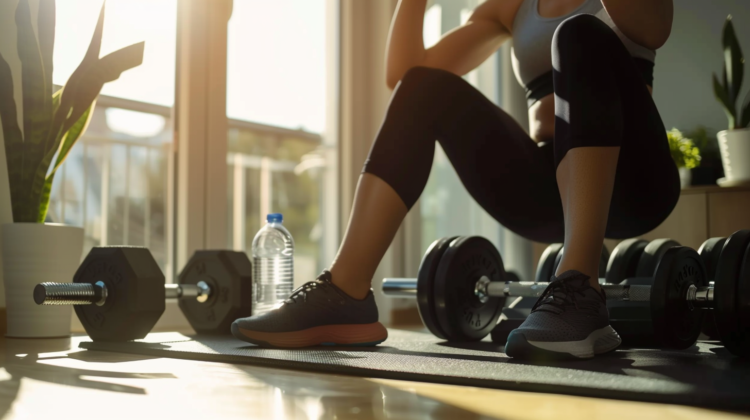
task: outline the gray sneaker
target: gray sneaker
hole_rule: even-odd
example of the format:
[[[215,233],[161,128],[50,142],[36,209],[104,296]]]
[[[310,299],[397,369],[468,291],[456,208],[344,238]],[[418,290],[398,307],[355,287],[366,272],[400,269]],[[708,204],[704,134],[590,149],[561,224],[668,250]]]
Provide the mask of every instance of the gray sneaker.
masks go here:
[[[231,327],[232,334],[238,339],[265,347],[280,347],[285,348],[314,346],[319,345],[374,346],[384,341],[387,337],[387,330],[378,320],[378,312],[372,291],[362,300],[352,298],[332,283],[330,271],[325,271],[314,281],[308,282],[296,289],[286,301],[279,307],[263,314],[235,320]]]
[[[587,358],[614,350],[620,345],[621,340],[618,334],[609,324],[606,296],[603,291],[597,292],[589,283],[589,277],[577,271],[569,270],[553,280],[535,304],[529,317],[516,329],[511,332],[506,343],[505,352],[509,357],[528,359],[563,358]]]

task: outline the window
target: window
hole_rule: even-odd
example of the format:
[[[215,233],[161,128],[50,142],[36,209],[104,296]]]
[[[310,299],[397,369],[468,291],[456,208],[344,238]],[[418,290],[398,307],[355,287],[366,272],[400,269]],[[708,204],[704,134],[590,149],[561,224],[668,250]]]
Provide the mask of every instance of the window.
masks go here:
[[[227,114],[229,118],[227,167],[229,235],[230,247],[251,253],[252,239],[264,223],[267,213],[278,212],[284,215],[283,222],[295,240],[294,268],[296,284],[312,280],[333,257],[323,244],[335,235],[335,225],[323,222],[324,214],[334,208],[336,190],[322,187],[335,175],[332,166],[334,157],[333,146],[335,141],[326,129],[327,115],[330,111],[329,88],[327,72],[333,71],[327,57],[332,44],[327,27],[329,0],[244,0],[235,2],[228,30],[227,93]]]

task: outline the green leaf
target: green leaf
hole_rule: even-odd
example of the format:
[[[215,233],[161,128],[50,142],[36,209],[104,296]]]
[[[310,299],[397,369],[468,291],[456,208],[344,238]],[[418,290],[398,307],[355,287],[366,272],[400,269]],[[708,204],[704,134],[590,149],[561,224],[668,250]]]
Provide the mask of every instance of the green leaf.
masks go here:
[[[58,170],[65,160],[73,147],[86,130],[96,107],[96,100],[91,105],[68,131],[64,136],[60,144],[60,149],[57,153],[57,159],[55,159],[55,166],[45,180],[41,195],[39,199],[39,214],[37,222],[42,224],[47,217],[47,210],[49,210],[49,198],[52,191],[52,183]]]
[[[724,49],[725,61],[725,65],[727,70],[728,96],[731,102],[735,103],[740,93],[744,72],[744,61],[741,49],[739,45],[730,15],[726,21],[723,30],[723,37],[722,41]]]
[[[49,203],[54,175],[51,175],[45,180],[40,198],[38,218],[37,217],[36,223],[45,223],[46,217],[49,207]]]
[[[735,128],[736,110],[733,102],[730,102],[727,96],[727,92],[723,88],[719,82],[715,74],[713,76],[713,83],[714,93],[716,98],[723,106],[729,120],[729,128],[731,129]]]
[[[48,143],[53,143],[54,149],[58,147],[57,141],[61,138],[62,134],[66,131],[63,127],[73,111],[74,103],[74,92],[77,88],[78,84],[85,80],[87,69],[99,61],[99,57],[105,12],[105,1],[102,5],[96,27],[89,46],[83,60],[69,78],[63,89],[60,105],[55,115],[51,130],[48,139]],[[87,104],[83,109],[89,108]]]
[[[51,96],[47,95],[46,80],[41,52],[31,21],[31,15],[28,0],[20,0],[17,7],[15,17],[17,28],[17,47],[22,69],[24,136],[22,150],[20,178],[18,182],[19,188],[23,188],[23,197],[16,202],[18,212],[14,211],[14,221],[17,213],[22,221],[36,221],[38,210],[38,195],[33,189],[35,174],[43,163],[47,152],[46,141],[52,115],[52,103]]]
[[[35,144],[41,143],[44,139],[51,113],[51,97],[46,95],[45,76],[42,58],[32,24],[28,0],[20,0],[16,12],[16,22],[18,29],[17,45],[19,57],[22,65],[23,109],[25,141]]]
[[[68,90],[66,85],[66,92],[62,95],[65,100],[67,92],[72,99],[73,103],[71,112],[63,128],[63,132],[67,131],[80,117],[97,97],[105,83],[117,80],[124,71],[136,67],[142,63],[145,43],[140,42],[118,50],[104,57],[86,69],[84,73],[85,77],[72,89]]]
[[[54,42],[56,19],[56,4],[55,0],[40,0],[37,21],[37,29],[39,37],[39,44],[45,77],[45,98],[51,98],[53,93],[53,84],[52,80],[53,70],[53,58]]]
[[[119,50],[89,64],[81,74],[81,78],[74,87],[66,85],[63,89],[60,107],[56,114],[64,113],[66,108],[65,102],[69,101],[68,113],[58,133],[67,133],[72,130],[79,121],[85,121],[80,130],[84,129],[90,117],[84,114],[90,111],[104,84],[117,79],[123,71],[141,65],[145,43],[141,42]],[[39,197],[39,216],[46,213],[46,207],[44,203],[45,185],[48,181],[46,175],[55,151],[59,148],[62,154],[58,154],[64,160],[77,137],[74,138],[68,148],[60,147],[62,134],[59,134],[60,138],[55,139],[53,153],[48,153],[37,169],[32,186],[32,194]],[[60,165],[56,164],[54,172]],[[76,71],[82,68],[83,64]]]
[[[739,125],[739,129],[740,128],[750,127],[750,92],[749,90],[745,97],[741,110],[741,117]]]
[[[53,177],[56,172],[67,157],[71,149],[80,137],[85,131],[92,117],[96,102],[96,99],[78,120],[65,134],[61,142],[60,147],[57,153],[57,157],[53,168],[47,178]]]
[[[0,121],[3,131],[11,197],[11,203],[14,221],[19,222],[24,221],[22,212],[27,190],[23,188],[23,137],[18,122],[17,110],[14,95],[14,88],[11,70],[8,64],[0,53]]]

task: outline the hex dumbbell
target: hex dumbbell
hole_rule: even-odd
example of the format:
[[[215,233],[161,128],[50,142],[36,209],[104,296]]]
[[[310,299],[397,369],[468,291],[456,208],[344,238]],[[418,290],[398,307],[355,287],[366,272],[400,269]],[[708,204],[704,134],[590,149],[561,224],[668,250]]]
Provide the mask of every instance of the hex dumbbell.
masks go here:
[[[446,245],[439,240],[429,249],[421,265],[418,279],[386,279],[383,284],[384,293],[390,295],[419,297],[420,314],[433,334],[451,341],[472,341],[482,339],[494,328],[506,298],[519,296],[538,297],[549,284],[541,282],[509,282],[505,280],[502,259],[493,245],[482,237],[458,237]],[[650,316],[655,338],[665,347],[685,348],[694,344],[699,335],[705,309],[716,308],[722,319],[733,319],[733,325],[739,325],[739,315],[718,302],[735,302],[736,271],[725,271],[723,278],[717,274],[717,288],[709,286],[702,258],[696,251],[686,247],[668,247],[658,259],[653,277],[632,278],[619,284],[602,284],[608,299],[618,301],[649,302]],[[746,356],[750,354],[745,347],[728,345],[727,342],[744,342],[750,335],[747,327],[728,330],[721,337],[728,349],[735,354]],[[750,231],[739,231],[726,241],[734,245],[730,249],[745,250],[750,242]],[[737,267],[736,254],[722,252],[722,266]],[[445,248],[438,254],[434,249]]]
[[[143,338],[147,335],[164,312],[166,299],[177,298],[179,306],[195,332],[207,334],[228,333],[232,322],[236,319],[251,314],[252,272],[251,264],[245,253],[232,251],[196,251],[179,275],[175,284],[166,284],[164,275],[148,249],[137,247],[97,247],[92,249],[82,263],[74,276],[73,283],[41,283],[34,288],[35,303],[42,305],[75,305],[76,313],[89,336],[96,341],[125,341]]]

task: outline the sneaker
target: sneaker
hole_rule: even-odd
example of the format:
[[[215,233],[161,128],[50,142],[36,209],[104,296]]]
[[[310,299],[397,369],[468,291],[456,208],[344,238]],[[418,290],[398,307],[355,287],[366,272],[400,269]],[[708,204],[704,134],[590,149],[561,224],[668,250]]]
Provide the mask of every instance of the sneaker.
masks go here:
[[[527,359],[562,358],[587,358],[614,350],[620,345],[621,339],[615,330],[610,326],[605,293],[596,290],[589,283],[589,277],[575,270],[570,270],[553,279],[533,307],[531,313],[523,323],[509,334],[504,353],[511,357]]]
[[[351,346],[374,346],[386,340],[388,331],[378,320],[378,312],[372,291],[362,300],[352,298],[332,283],[330,271],[325,271],[314,281],[308,282],[296,289],[281,306],[263,314],[239,319],[233,322],[231,329],[234,336],[238,339],[264,347],[274,347],[291,348],[321,345],[330,346],[338,345]]]

